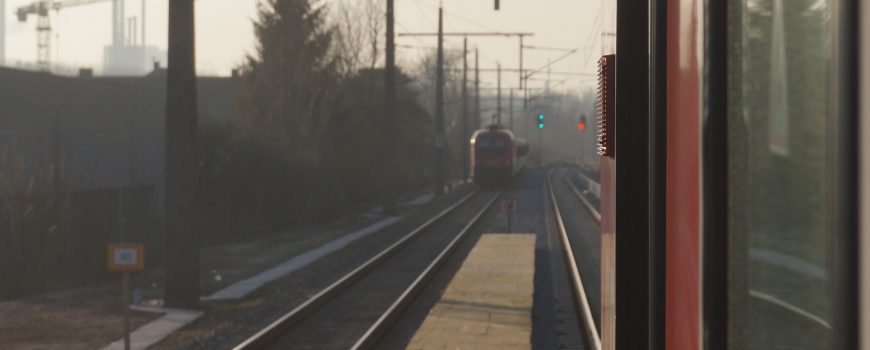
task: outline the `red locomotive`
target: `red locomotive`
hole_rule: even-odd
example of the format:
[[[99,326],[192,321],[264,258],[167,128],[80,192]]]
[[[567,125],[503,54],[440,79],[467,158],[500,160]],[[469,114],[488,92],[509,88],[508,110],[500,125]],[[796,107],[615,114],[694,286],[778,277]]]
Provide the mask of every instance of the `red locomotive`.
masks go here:
[[[525,163],[522,158],[528,153],[529,147],[525,140],[518,138],[509,130],[494,125],[487,128],[476,131],[471,138],[470,152],[472,175],[474,182],[483,187],[500,187],[505,186],[510,182],[514,175],[524,167]]]

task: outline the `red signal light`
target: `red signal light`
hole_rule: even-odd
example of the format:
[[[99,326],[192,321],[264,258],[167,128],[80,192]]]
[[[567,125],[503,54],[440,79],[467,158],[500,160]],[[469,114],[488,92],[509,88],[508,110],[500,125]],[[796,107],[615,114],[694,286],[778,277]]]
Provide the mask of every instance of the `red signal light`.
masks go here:
[[[586,129],[586,123],[582,122],[580,124],[579,122],[577,129],[578,127],[578,130],[582,131]]]

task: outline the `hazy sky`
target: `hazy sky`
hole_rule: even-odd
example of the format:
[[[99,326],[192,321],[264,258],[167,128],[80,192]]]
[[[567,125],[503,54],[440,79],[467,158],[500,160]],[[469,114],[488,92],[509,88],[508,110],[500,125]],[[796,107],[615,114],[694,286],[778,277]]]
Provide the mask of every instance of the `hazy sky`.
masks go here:
[[[493,0],[445,0],[445,31],[511,31],[534,32],[535,36],[527,39],[527,45],[563,48],[581,48],[579,52],[553,66],[553,71],[592,73],[598,54],[599,0],[501,0],[502,11],[493,11]],[[197,28],[197,64],[200,74],[227,75],[255,45],[251,22],[255,17],[257,0],[198,0],[196,4]],[[111,0],[106,2],[65,9],[56,15],[52,14],[53,35],[52,60],[66,65],[80,67],[101,67],[103,47],[111,42]],[[17,62],[34,62],[36,55],[36,21],[33,17],[27,23],[18,23],[14,15],[15,8],[32,0],[6,0],[7,28],[7,63],[13,65]],[[396,0],[397,32],[437,30],[437,0]],[[514,39],[492,38],[471,38],[471,45],[481,47],[481,67],[494,67],[499,60],[506,69],[518,66],[518,41]],[[147,43],[166,50],[167,0],[146,0],[147,24]],[[525,56],[526,67],[539,67],[560,56],[561,52],[528,50]],[[573,77],[557,87],[574,90],[582,84],[587,86],[593,82],[590,77]],[[399,38],[397,43],[419,46],[435,46],[435,38]],[[399,49],[399,63],[414,63],[421,50]],[[140,16],[142,0],[127,0],[127,17]],[[519,75],[504,73],[504,86],[516,86]],[[461,47],[461,38],[447,38],[446,47]],[[482,77],[489,83],[494,82],[495,74],[486,74]],[[532,81],[529,86],[542,86],[544,81]],[[554,81],[563,80],[563,76],[552,75]],[[327,0],[331,5],[337,1]]]

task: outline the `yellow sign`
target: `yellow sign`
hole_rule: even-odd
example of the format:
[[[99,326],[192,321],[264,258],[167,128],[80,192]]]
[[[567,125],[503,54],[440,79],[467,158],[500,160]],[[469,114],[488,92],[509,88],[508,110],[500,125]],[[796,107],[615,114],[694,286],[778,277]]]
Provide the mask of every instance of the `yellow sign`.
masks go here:
[[[114,271],[138,271],[144,269],[144,246],[141,244],[119,243],[109,244],[107,257],[109,270]]]

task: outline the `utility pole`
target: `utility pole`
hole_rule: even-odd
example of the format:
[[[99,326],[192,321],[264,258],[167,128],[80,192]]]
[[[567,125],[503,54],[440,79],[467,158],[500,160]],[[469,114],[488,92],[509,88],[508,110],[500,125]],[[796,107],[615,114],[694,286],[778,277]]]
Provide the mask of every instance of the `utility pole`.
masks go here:
[[[383,135],[384,151],[382,186],[383,196],[383,215],[388,216],[396,215],[397,211],[396,167],[397,139],[396,115],[395,40],[394,25],[395,21],[394,12],[394,0],[387,0],[386,25],[385,83],[385,103],[383,125]]]
[[[522,89],[524,94],[523,101],[523,108],[524,112],[527,112],[529,110],[528,106],[529,98],[528,89]]]
[[[519,55],[519,85],[521,90],[526,88],[524,82],[525,82],[523,69],[524,67],[524,36],[520,36],[519,39],[520,44]]]
[[[469,144],[470,142],[468,133],[469,123],[468,116],[469,112],[468,107],[468,64],[467,60],[468,52],[468,39],[466,36],[463,41],[463,72],[462,95],[462,147],[461,147],[463,154],[463,183],[469,178],[469,165],[470,161],[469,156]]]
[[[520,119],[524,119],[530,117],[530,113],[529,112],[527,103],[528,101],[528,89],[524,89],[523,91],[522,89],[523,95],[523,101],[522,118]],[[526,122],[525,122],[521,124],[525,125],[524,130],[527,137],[531,138],[530,124],[527,119]]]
[[[514,127],[514,90],[510,88],[509,97],[509,129],[513,132],[515,132]]]
[[[543,134],[542,136],[543,130],[539,128],[538,129],[538,135],[539,155],[539,166],[543,166],[544,164],[544,145]]]
[[[496,125],[502,125],[501,92],[501,65],[502,64],[498,63],[497,74],[497,97],[496,120]]]
[[[435,126],[436,130],[435,141],[435,169],[434,173],[435,177],[434,181],[435,191],[435,195],[440,196],[445,194],[445,165],[444,158],[445,144],[444,105],[443,97],[444,93],[444,69],[443,65],[444,61],[443,42],[443,7],[439,5],[438,26],[437,60],[436,79],[436,117]]]
[[[195,63],[194,0],[171,0],[169,4],[167,101],[166,140],[166,262],[165,274],[166,282],[164,293],[165,306],[172,308],[198,308],[200,295],[199,280],[199,242],[194,223],[196,205],[195,200],[197,149],[196,135],[197,131],[197,96]]]
[[[476,118],[476,129],[480,129],[482,126],[482,110],[481,105],[480,82],[480,78],[479,55],[479,48],[475,48],[475,96]]]

